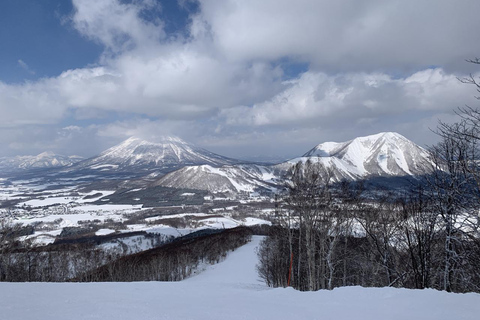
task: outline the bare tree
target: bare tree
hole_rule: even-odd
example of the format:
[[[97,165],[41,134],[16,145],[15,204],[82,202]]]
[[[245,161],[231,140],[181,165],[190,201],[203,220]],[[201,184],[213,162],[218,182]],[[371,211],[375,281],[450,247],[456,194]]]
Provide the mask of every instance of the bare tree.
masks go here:
[[[435,249],[438,238],[436,228],[438,224],[438,214],[431,205],[432,201],[430,197],[425,192],[424,188],[420,185],[402,202],[403,220],[402,226],[403,234],[402,241],[408,257],[407,262],[407,270],[413,275],[411,280],[413,288],[422,289],[432,287],[432,279],[434,271],[434,265],[438,264],[437,255]]]
[[[436,209],[441,219],[444,236],[444,264],[442,289],[450,291],[455,277],[462,272],[466,259],[464,248],[466,239],[478,239],[480,222],[478,211],[480,207],[480,152],[479,148],[480,138],[480,110],[467,106],[456,111],[460,119],[457,123],[450,124],[440,121],[436,132],[441,138],[441,142],[430,148],[431,159],[433,164],[433,173],[430,177],[429,182],[435,201]],[[473,84],[480,93],[480,82],[471,74],[469,78],[459,79],[464,83]],[[475,64],[480,64],[480,60],[478,58],[468,61]]]
[[[331,171],[325,168],[320,162],[314,163],[309,160],[304,163],[300,162],[292,169],[287,202],[288,206],[293,210],[298,218],[298,228],[299,232],[298,243],[298,253],[305,251],[307,271],[307,290],[311,291],[326,287],[324,276],[327,268],[325,258],[330,249],[326,240],[329,235],[332,197],[331,199],[330,186],[332,175]],[[298,260],[300,271],[301,256]]]

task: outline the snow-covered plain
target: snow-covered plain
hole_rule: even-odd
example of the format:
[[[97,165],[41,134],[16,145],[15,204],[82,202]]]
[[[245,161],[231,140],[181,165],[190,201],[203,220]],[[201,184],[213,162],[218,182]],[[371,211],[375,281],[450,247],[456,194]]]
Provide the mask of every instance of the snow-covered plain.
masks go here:
[[[103,319],[268,319],[328,319],[343,320],[374,319],[403,320],[409,319],[434,320],[467,320],[480,319],[480,295],[471,293],[467,294],[455,294],[430,290],[409,290],[405,289],[348,287],[336,289],[332,291],[299,292],[289,288],[272,289],[265,286],[257,277],[255,266],[257,262],[255,249],[261,238],[255,236],[252,242],[231,253],[225,261],[213,266],[208,266],[206,270],[182,282],[87,283],[0,283],[0,318],[9,320],[40,319],[58,320]]]

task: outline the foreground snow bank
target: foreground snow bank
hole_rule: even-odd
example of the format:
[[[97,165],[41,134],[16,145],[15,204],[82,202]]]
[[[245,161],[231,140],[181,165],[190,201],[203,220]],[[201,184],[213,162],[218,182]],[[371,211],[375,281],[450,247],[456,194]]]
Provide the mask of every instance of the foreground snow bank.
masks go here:
[[[338,320],[363,319],[393,319],[452,320],[480,318],[480,294],[452,294],[431,290],[409,290],[405,289],[348,287],[336,289],[332,291],[300,292],[290,289],[270,289],[260,282],[255,272],[256,256],[254,250],[261,238],[255,236],[252,242],[230,254],[224,262],[213,266],[208,266],[205,271],[187,280],[180,282],[92,283],[0,283],[0,313],[2,319],[67,319],[71,320],[90,319],[292,319],[334,319]]]
[[[403,320],[408,319],[439,320],[480,319],[480,296],[475,294],[451,294],[429,290],[420,291],[408,290],[361,288],[355,287],[308,293],[297,292],[292,289],[259,290],[245,286],[232,286],[221,289],[217,286],[174,283],[152,283],[104,283],[82,284],[47,284],[41,283],[23,284],[1,284],[0,303],[0,311],[3,319],[57,319],[61,320],[92,319],[279,319],[367,319],[371,320],[378,319]]]

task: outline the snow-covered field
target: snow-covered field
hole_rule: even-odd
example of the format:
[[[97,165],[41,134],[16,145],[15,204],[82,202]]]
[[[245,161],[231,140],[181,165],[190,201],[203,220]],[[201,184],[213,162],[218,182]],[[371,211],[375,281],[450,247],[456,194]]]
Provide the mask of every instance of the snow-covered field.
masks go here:
[[[265,286],[257,277],[255,266],[257,261],[255,249],[261,238],[255,236],[252,242],[231,253],[225,261],[213,266],[208,266],[206,270],[182,282],[89,283],[0,283],[0,318],[9,320],[42,319],[56,320],[105,319],[266,319],[326,319],[345,320],[374,319],[403,320],[409,319],[434,320],[480,319],[480,294],[454,294],[430,290],[409,290],[405,289],[348,287],[336,289],[332,291],[299,292],[289,288],[272,289]]]

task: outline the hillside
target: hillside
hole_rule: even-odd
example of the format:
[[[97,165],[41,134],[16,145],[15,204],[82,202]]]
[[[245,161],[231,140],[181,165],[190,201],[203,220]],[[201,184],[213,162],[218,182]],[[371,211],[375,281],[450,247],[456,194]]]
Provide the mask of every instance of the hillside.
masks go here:
[[[283,187],[288,178],[287,173],[295,164],[308,162],[317,163],[332,171],[333,181],[338,182],[344,180],[353,181],[363,179],[369,179],[384,178],[393,180],[398,178],[422,176],[431,170],[428,152],[424,149],[397,133],[385,132],[369,136],[356,138],[346,142],[327,142],[319,144],[300,157],[275,165],[236,165],[224,166],[219,168],[206,165],[200,166],[187,166],[172,172],[160,178],[153,184],[167,187],[196,189],[212,192],[251,192],[274,191]]]
[[[385,132],[377,134],[363,137],[359,137],[349,141],[340,143],[332,142],[321,143],[306,153],[299,159],[295,159],[289,162],[301,161],[307,158],[312,158],[328,167],[333,169],[335,176],[345,178],[390,177],[423,175],[430,170],[429,163],[429,157],[427,151],[401,135],[397,133],[389,132]]]
[[[262,238],[254,237],[252,242],[230,253],[226,260],[214,266],[209,266],[199,274],[181,282],[84,283],[0,283],[0,308],[3,318],[11,320],[30,319],[72,320],[89,319],[230,319],[333,319],[340,320],[363,319],[373,320],[380,319],[398,320],[413,319],[432,320],[477,319],[480,312],[480,294],[455,294],[430,290],[415,290],[384,288],[369,288],[353,287],[339,288],[332,291],[302,292],[284,288],[270,289],[258,280],[255,270],[256,259],[255,248]]]
[[[162,177],[153,184],[155,186],[161,186],[177,188],[187,188],[212,192],[253,192],[259,190],[274,190],[275,183],[277,178],[270,167],[251,164],[252,165],[245,165],[225,166],[218,168],[207,165],[197,166],[188,166],[170,173]]]
[[[206,164],[210,165],[217,166],[239,163],[240,161],[221,156],[186,142],[178,137],[169,136],[165,136],[153,141],[149,141],[134,137],[132,137],[104,151],[99,155],[85,160],[72,167],[71,171],[88,169],[100,172],[130,172],[138,174],[144,174],[152,171],[165,173],[189,165],[202,165]]]
[[[24,171],[34,169],[40,169],[55,168],[68,167],[82,160],[83,158],[76,156],[66,156],[54,154],[53,152],[48,151],[42,153],[35,156],[27,156],[5,157],[0,157],[0,170],[8,172]]]

